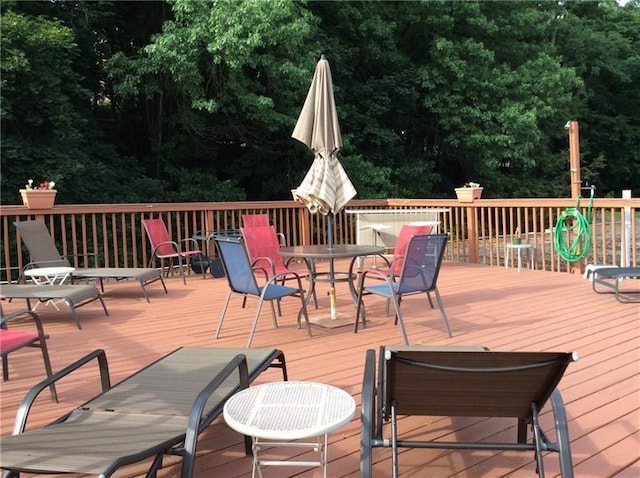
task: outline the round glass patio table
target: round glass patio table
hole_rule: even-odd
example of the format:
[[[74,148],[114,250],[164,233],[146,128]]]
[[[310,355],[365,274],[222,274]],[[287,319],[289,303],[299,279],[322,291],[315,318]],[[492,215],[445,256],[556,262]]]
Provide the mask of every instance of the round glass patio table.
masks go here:
[[[308,305],[310,298],[314,295],[316,284],[319,275],[326,276],[331,281],[330,275],[333,270],[333,260],[338,259],[351,258],[348,272],[346,276],[354,307],[357,307],[357,292],[354,279],[357,273],[357,269],[354,274],[354,267],[358,258],[369,256],[382,255],[386,249],[382,246],[349,244],[337,244],[329,248],[329,245],[309,245],[282,247],[278,250],[279,254],[286,258],[300,258],[305,260],[309,269],[311,285],[311,289],[305,298],[305,305]],[[315,261],[318,259],[328,259],[330,262],[330,272],[321,274],[317,273]],[[340,281],[344,280],[345,273],[340,273],[336,274],[334,270],[334,276],[333,281]],[[331,321],[324,320],[317,325],[330,324]],[[298,323],[300,323],[302,311],[298,313]],[[362,312],[364,315],[364,308]]]

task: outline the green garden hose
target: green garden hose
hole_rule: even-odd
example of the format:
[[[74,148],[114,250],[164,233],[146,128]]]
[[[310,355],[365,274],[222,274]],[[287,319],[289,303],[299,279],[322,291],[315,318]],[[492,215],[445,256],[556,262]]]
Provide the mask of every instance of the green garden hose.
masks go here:
[[[594,192],[594,188],[591,188],[591,193],[586,216],[582,214],[579,207],[580,197],[578,197],[576,207],[568,208],[559,215],[554,232],[554,245],[555,249],[562,258],[569,262],[575,262],[580,260],[585,257],[591,247],[592,236],[591,231],[591,225],[592,205]],[[570,244],[566,244],[569,238],[571,238]]]

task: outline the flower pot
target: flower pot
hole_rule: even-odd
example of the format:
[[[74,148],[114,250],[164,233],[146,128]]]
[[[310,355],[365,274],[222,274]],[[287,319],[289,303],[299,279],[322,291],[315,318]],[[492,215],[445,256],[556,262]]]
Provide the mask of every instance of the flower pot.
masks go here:
[[[481,187],[474,188],[466,187],[468,188],[463,187],[459,188],[454,188],[459,202],[464,203],[472,203],[476,199],[480,199],[482,194],[483,188]]]
[[[28,208],[33,209],[51,209],[54,204],[57,191],[55,190],[34,190],[20,189],[20,191],[24,205]]]

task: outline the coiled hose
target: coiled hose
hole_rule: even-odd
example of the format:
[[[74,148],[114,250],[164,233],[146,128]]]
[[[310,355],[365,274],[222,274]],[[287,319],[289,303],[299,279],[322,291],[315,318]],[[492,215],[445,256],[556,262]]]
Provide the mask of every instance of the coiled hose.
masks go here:
[[[556,223],[554,234],[554,245],[555,249],[562,258],[569,262],[575,262],[584,258],[591,248],[592,239],[591,228],[591,222],[593,195],[593,188],[592,188],[586,216],[582,214],[579,207],[580,197],[578,199],[576,207],[568,208],[560,214]],[[566,244],[569,238],[571,238],[570,244]]]

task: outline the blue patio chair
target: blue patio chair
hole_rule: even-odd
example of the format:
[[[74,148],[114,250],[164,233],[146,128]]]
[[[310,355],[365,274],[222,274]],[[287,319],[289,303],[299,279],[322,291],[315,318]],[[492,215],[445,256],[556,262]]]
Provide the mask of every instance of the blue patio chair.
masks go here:
[[[250,347],[260,314],[262,305],[265,300],[270,302],[273,322],[277,328],[277,321],[273,302],[288,296],[296,296],[300,298],[302,310],[305,320],[308,333],[311,337],[310,325],[304,298],[304,291],[300,275],[292,271],[282,274],[270,275],[263,269],[265,285],[259,285],[255,273],[261,271],[260,267],[254,270],[242,237],[231,237],[217,236],[214,240],[228,280],[229,290],[224,303],[216,333],[215,338],[219,337],[225,314],[232,294],[238,294],[245,298],[252,296],[258,298],[258,304],[246,347]],[[290,287],[279,284],[285,274],[290,281],[293,274],[297,283],[297,287]]]
[[[371,294],[385,297],[393,303],[395,310],[395,322],[399,323],[405,344],[409,343],[400,307],[402,297],[409,295],[424,293],[430,302],[429,292],[434,293],[443,320],[449,337],[453,336],[448,322],[443,303],[437,288],[437,281],[448,239],[448,234],[424,234],[412,236],[406,250],[399,277],[375,270],[365,270],[360,275],[357,288],[358,292],[355,331],[357,333],[361,317],[363,327],[367,327],[365,315],[360,313],[363,306],[363,296]],[[378,281],[375,285],[366,285],[366,278],[374,278]],[[385,283],[379,283],[380,278]]]

